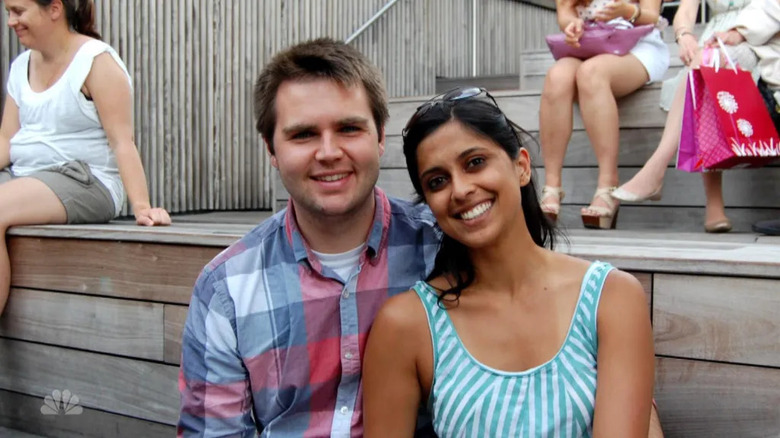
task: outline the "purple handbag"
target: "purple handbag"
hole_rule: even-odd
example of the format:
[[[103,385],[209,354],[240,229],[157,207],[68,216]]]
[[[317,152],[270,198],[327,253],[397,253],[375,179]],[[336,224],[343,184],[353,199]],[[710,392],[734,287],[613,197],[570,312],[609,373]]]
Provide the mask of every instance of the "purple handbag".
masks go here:
[[[552,34],[545,37],[548,46],[555,60],[565,57],[572,57],[584,60],[600,54],[612,54],[622,56],[629,52],[641,38],[650,33],[656,27],[651,24],[629,27],[623,24],[609,24],[602,22],[586,21],[583,28],[583,33],[579,41],[580,47],[569,46],[565,41],[565,33]]]

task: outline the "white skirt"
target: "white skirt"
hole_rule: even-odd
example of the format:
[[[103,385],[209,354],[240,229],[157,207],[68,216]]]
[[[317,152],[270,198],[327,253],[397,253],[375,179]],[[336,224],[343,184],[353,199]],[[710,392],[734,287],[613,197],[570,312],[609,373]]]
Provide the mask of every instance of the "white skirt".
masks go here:
[[[658,29],[654,29],[653,31],[641,38],[635,46],[630,51],[642,64],[645,68],[649,76],[649,82],[653,82],[661,80],[669,67],[670,60],[670,56],[667,44],[664,42]]]

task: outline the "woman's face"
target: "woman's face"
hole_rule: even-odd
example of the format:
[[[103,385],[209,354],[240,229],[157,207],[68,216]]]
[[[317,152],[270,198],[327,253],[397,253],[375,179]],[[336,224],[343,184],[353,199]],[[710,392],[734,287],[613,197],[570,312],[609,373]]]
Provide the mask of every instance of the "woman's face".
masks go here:
[[[443,231],[452,238],[471,248],[481,248],[495,243],[511,228],[520,225],[525,226],[521,203],[521,187],[527,184],[530,178],[530,160],[527,152],[523,148],[514,160],[496,143],[489,138],[478,134],[456,121],[450,121],[440,127],[421,142],[417,150],[419,175],[424,197]]]
[[[14,30],[21,44],[29,48],[35,41],[37,36],[47,32],[46,28],[47,19],[51,18],[48,9],[40,6],[33,0],[4,0],[4,6],[8,14],[8,26]]]

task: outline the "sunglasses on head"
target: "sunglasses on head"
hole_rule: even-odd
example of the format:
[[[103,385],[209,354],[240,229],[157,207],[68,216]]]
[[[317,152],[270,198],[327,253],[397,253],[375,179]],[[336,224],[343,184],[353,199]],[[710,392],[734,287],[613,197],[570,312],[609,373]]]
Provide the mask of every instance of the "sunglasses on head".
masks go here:
[[[484,88],[478,87],[458,87],[432,98],[428,101],[418,107],[406,125],[402,132],[402,138],[406,137],[411,127],[416,123],[432,108],[444,102],[455,102],[478,97],[486,96],[495,107],[499,108],[497,103],[493,96]]]

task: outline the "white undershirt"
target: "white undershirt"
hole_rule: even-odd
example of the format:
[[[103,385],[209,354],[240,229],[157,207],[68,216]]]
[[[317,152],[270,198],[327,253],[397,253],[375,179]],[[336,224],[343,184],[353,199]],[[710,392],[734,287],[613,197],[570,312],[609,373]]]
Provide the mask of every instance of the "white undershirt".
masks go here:
[[[359,246],[351,250],[342,253],[334,254],[328,254],[311,250],[319,259],[322,265],[326,266],[336,272],[342,280],[346,282],[357,268],[359,263],[360,255],[367,245],[364,243]]]

